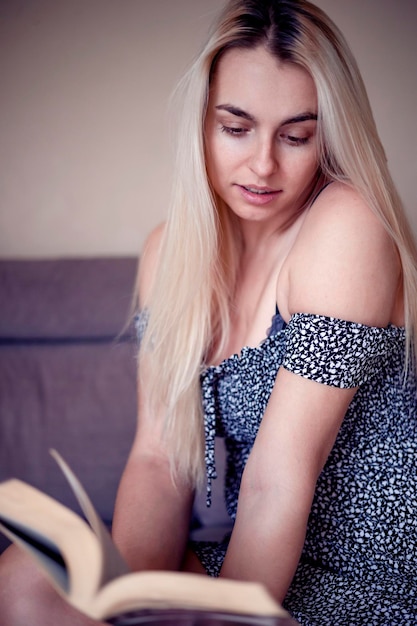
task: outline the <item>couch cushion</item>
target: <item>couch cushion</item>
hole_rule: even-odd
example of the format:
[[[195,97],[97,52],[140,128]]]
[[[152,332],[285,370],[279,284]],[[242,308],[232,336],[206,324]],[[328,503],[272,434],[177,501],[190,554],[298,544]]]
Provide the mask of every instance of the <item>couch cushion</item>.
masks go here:
[[[49,455],[49,448],[56,448],[67,461],[86,487],[100,515],[107,523],[111,521],[116,490],[134,435],[136,420],[136,344],[125,341],[121,343],[32,345],[0,346],[0,481],[12,477],[20,478],[38,487],[74,509],[75,501],[58,467]]]
[[[15,476],[33,484],[76,510],[77,505],[63,476],[48,452],[53,446],[62,454],[85,485],[100,515],[107,524],[111,522],[116,490],[134,435],[136,420],[136,366],[137,343],[133,326],[128,324],[138,259],[132,258],[0,261],[0,480]],[[0,552],[7,543],[1,535]]]
[[[0,300],[2,309],[0,319],[0,339],[58,339],[108,338],[123,333],[131,310],[137,262],[133,256],[124,258],[88,258],[40,260],[0,260]]]

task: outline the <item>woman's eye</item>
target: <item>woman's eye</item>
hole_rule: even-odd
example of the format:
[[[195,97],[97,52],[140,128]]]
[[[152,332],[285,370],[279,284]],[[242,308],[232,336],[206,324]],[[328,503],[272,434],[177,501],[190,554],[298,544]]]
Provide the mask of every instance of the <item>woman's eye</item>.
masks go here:
[[[309,137],[299,137],[288,135],[283,135],[282,138],[287,141],[290,145],[298,146],[307,144],[309,140]]]
[[[227,134],[234,136],[241,136],[246,132],[246,128],[236,127],[231,127],[223,125],[221,125],[221,131]]]

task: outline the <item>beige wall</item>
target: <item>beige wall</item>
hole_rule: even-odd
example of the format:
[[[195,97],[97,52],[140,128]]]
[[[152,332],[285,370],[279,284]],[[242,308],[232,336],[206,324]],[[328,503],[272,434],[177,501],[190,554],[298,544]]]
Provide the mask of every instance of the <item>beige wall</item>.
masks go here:
[[[164,217],[169,195],[171,166],[166,109],[169,92],[196,51],[213,16],[223,0],[0,0],[0,257],[34,257],[135,254],[139,251],[147,232]],[[417,11],[416,0],[317,0],[345,32],[360,64],[394,176],[417,233],[417,205],[415,187],[417,180],[417,72],[415,68]]]

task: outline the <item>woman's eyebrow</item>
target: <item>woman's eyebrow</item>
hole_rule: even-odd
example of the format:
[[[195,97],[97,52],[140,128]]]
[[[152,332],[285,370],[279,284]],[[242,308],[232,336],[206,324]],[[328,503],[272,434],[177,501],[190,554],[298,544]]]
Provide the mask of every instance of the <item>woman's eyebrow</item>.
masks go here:
[[[223,110],[228,112],[235,116],[243,118],[249,121],[254,122],[256,121],[254,117],[252,115],[236,106],[227,104],[220,104],[222,105],[217,105],[215,108],[219,110]]]
[[[251,122],[256,122],[256,118],[249,113],[234,105],[226,104],[221,104],[214,107],[218,110],[223,110],[237,117],[240,117],[247,120]],[[282,122],[281,126],[289,125],[311,120],[316,121],[317,119],[317,114],[312,112],[305,112],[287,119]]]
[[[280,125],[282,126],[299,123],[301,122],[313,120],[316,121],[318,117],[316,113],[308,112],[304,112],[306,113],[303,113],[287,119]]]

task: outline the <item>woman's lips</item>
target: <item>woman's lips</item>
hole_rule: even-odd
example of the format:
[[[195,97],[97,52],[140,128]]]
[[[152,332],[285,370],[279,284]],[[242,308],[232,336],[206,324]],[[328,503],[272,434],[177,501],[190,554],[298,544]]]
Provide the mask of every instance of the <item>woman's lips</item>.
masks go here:
[[[267,204],[275,199],[280,194],[282,190],[278,190],[267,187],[247,185],[237,185],[244,199],[252,204],[257,205],[263,205]]]

